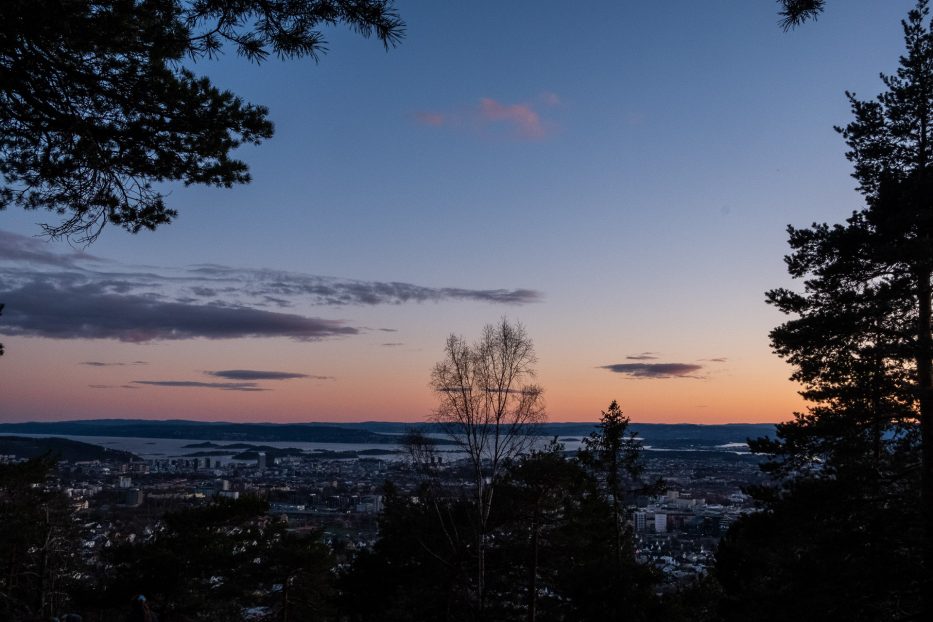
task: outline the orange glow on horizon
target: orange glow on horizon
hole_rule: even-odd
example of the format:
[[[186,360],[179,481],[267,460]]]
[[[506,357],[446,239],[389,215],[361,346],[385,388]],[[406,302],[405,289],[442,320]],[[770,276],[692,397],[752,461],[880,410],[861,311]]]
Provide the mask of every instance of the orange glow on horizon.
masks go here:
[[[145,345],[95,341],[6,338],[7,355],[1,359],[5,408],[2,421],[57,420],[112,418],[248,422],[344,422],[381,421],[420,422],[429,420],[436,401],[428,386],[428,373],[438,354],[435,348],[389,348],[359,340],[337,340],[311,344],[265,340],[165,342]],[[706,364],[697,376],[662,378],[635,378],[593,366],[591,360],[608,360],[605,355],[560,351],[541,347],[538,382],[543,387],[550,422],[593,422],[614,398],[634,423],[775,423],[791,419],[794,412],[806,408],[796,385],[787,380],[790,368],[774,355],[756,356],[754,365],[744,363],[740,352],[724,363]],[[213,369],[250,369],[304,372],[309,378],[257,382],[260,391],[249,392],[198,387],[152,386],[137,381],[228,382],[208,374]],[[85,361],[124,362],[106,367],[86,366]],[[695,356],[672,356],[672,360],[698,360]],[[125,364],[140,360],[147,364]]]

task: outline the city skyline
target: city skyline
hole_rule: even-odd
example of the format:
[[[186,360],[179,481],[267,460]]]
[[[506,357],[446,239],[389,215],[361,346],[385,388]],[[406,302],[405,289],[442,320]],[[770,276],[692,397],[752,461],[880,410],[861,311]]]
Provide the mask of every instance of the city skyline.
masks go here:
[[[786,364],[770,352],[767,334],[783,317],[764,303],[764,290],[790,283],[783,266],[787,225],[841,221],[862,204],[834,126],[850,120],[846,88],[868,99],[883,88],[877,73],[893,71],[903,46],[899,21],[914,2],[852,2],[827,8],[827,18],[785,34],[777,25],[774,3],[727,2],[712,8],[683,0],[655,8],[592,4],[570,15],[557,3],[536,4],[534,13],[490,2],[457,7],[398,3],[409,32],[400,46],[385,53],[377,42],[339,31],[328,32],[331,50],[320,62],[270,60],[258,67],[230,54],[192,67],[256,104],[268,105],[277,128],[275,138],[237,153],[251,165],[253,182],[233,189],[167,187],[178,221],[133,237],[111,226],[86,250],[33,237],[53,215],[9,209],[0,216],[0,331],[7,353],[0,360],[3,421],[124,417],[287,422],[303,421],[426,420],[435,401],[427,382],[450,332],[474,340],[484,325],[505,316],[524,324],[538,351],[538,375],[552,421],[594,421],[614,398],[635,422],[780,422],[804,407]]]

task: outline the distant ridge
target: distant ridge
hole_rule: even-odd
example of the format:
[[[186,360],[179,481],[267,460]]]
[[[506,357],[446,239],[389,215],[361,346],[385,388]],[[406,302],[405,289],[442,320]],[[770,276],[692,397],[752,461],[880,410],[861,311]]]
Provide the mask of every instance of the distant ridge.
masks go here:
[[[40,434],[76,436],[96,436],[235,441],[287,441],[366,444],[396,443],[397,439],[389,435],[376,433],[365,430],[314,424],[271,424],[212,422],[173,420],[162,421],[115,419],[111,420],[81,420],[77,421],[12,423],[0,424],[0,433]]]
[[[444,432],[438,424],[370,421],[358,423],[242,423],[171,420],[94,419],[72,421],[8,423],[0,424],[0,434],[30,434],[82,436],[137,437],[159,439],[181,439],[244,442],[307,442],[361,444],[397,444],[400,435],[414,428],[431,435]],[[707,449],[731,443],[744,443],[747,439],[774,435],[774,424],[661,424],[633,423],[630,428],[641,437],[646,445],[671,449]],[[536,433],[543,436],[583,438],[595,429],[596,423],[546,423],[536,428]],[[440,444],[450,443],[441,438]]]

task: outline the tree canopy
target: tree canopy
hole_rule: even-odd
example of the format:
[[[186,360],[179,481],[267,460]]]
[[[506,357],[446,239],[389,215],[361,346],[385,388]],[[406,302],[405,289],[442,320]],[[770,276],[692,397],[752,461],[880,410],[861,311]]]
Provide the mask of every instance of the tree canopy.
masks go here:
[[[287,531],[285,522],[268,515],[268,502],[257,497],[245,496],[235,500],[214,499],[210,504],[166,513],[152,534],[142,540],[118,542],[104,551],[102,563],[92,572],[97,584],[87,585],[83,598],[84,609],[95,611],[105,619],[124,608],[127,595],[142,593],[169,619],[200,620],[242,620],[246,609],[265,611],[265,619],[329,619],[334,559],[316,533],[301,535]]]
[[[653,569],[636,561],[633,534],[626,529],[619,551],[612,544],[618,531],[614,510],[600,486],[599,475],[574,457],[567,456],[563,446],[555,441],[545,448],[524,454],[505,464],[485,530],[486,599],[482,610],[477,606],[476,547],[479,526],[476,521],[477,499],[458,485],[424,484],[408,497],[388,482],[385,491],[385,508],[379,519],[379,538],[371,549],[360,552],[340,576],[341,613],[354,621],[437,620],[464,622],[485,620],[533,622],[543,620],[617,621],[664,620],[655,590],[659,577]]]
[[[803,396],[814,404],[806,413],[797,413],[794,421],[780,425],[777,441],[760,441],[753,446],[776,457],[771,467],[779,475],[830,481],[832,489],[856,500],[861,513],[846,515],[867,549],[878,549],[888,534],[873,526],[892,523],[884,514],[893,503],[912,519],[912,528],[899,531],[905,549],[922,551],[922,564],[904,557],[891,566],[914,569],[913,581],[901,581],[900,603],[916,602],[916,593],[925,597],[913,612],[927,620],[933,613],[933,265],[930,198],[933,187],[933,25],[929,18],[928,0],[919,0],[903,23],[906,50],[894,75],[881,75],[885,90],[874,99],[864,100],[848,93],[854,120],[840,128],[865,206],[840,225],[815,224],[807,229],[789,228],[792,252],[786,259],[791,276],[804,280],[803,293],[782,288],[768,292],[768,301],[792,317],[770,334],[775,351],[795,366],[793,378],[804,384]],[[824,484],[795,484],[767,503],[772,510],[780,513],[797,506],[786,498]],[[814,508],[827,511],[828,524],[842,524],[832,508]],[[869,556],[864,558],[864,568],[878,568],[879,561]],[[865,591],[849,585],[853,594]]]
[[[243,143],[257,144],[274,134],[266,107],[249,103],[192,72],[186,64],[230,50],[251,61],[260,62],[272,55],[282,58],[318,57],[328,49],[320,28],[342,24],[366,37],[375,36],[387,47],[396,45],[404,35],[404,25],[390,0],[67,0],[10,0],[4,3],[0,40],[0,210],[12,206],[55,212],[61,220],[43,226],[47,235],[72,237],[84,243],[93,240],[108,222],[135,233],[170,222],[178,213],[166,205],[160,183],[173,182],[228,187],[250,181],[247,164],[230,154]]]

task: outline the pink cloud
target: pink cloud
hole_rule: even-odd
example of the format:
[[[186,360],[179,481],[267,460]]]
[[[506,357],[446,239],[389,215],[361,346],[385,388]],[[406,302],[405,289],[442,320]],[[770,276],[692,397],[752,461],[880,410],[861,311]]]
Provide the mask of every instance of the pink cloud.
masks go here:
[[[507,104],[488,97],[481,98],[478,104],[470,107],[444,111],[416,111],[413,116],[416,122],[426,126],[471,129],[482,133],[485,130],[507,133],[510,137],[525,140],[534,140],[546,137],[554,129],[554,125],[542,117],[538,109],[553,108],[561,105],[559,97],[551,92],[544,92],[534,98],[533,103],[521,103]]]
[[[501,122],[512,125],[520,136],[527,138],[540,138],[547,134],[539,115],[530,105],[522,104],[505,105],[490,98],[481,98],[480,103],[480,115],[483,120],[491,122]]]
[[[447,120],[447,116],[441,113],[431,112],[416,112],[415,116],[418,122],[424,125],[438,127],[444,125]]]

